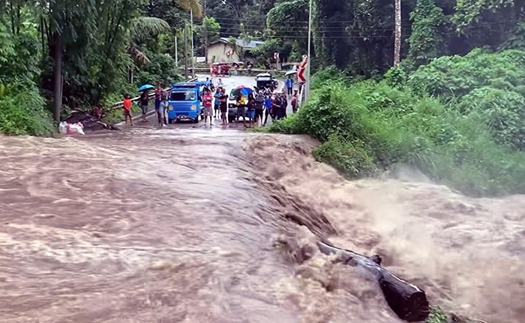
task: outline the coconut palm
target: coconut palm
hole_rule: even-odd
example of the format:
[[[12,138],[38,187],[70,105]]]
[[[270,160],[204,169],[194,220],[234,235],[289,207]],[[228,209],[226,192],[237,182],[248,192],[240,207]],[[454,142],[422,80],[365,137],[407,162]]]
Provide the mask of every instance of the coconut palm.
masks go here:
[[[164,32],[169,32],[171,28],[169,24],[163,19],[152,17],[139,17],[134,19],[133,19],[130,30],[130,43],[127,49],[128,53],[136,63],[141,64],[149,63],[149,58],[140,49],[138,44],[143,43],[146,39],[157,35]],[[194,17],[199,18],[202,16],[202,7],[199,0],[174,0],[174,4],[186,12],[193,12]]]

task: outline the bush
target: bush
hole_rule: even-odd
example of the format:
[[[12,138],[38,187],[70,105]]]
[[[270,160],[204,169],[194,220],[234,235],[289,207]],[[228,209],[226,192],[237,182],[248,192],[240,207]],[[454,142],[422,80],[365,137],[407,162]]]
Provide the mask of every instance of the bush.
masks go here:
[[[173,58],[168,55],[162,54],[152,54],[150,58],[151,62],[144,66],[142,70],[139,71],[137,79],[137,85],[139,86],[143,84],[151,84],[155,85],[158,83],[166,84],[167,85],[172,83],[177,82],[182,80],[182,76],[179,74],[174,62]]]
[[[290,133],[307,133],[324,143],[315,152],[316,157],[333,165],[351,178],[357,178],[377,173],[375,169],[386,169],[397,163],[405,163],[416,167],[435,180],[472,195],[494,195],[515,192],[525,193],[525,156],[495,142],[488,128],[483,126],[484,115],[475,114],[463,115],[457,109],[451,109],[436,99],[423,94],[415,95],[411,89],[401,87],[393,88],[385,82],[378,83],[371,81],[356,83],[349,86],[339,80],[328,82],[313,92],[310,100],[295,116],[272,125],[269,130]]]
[[[449,109],[458,109],[460,113],[467,116],[474,114],[481,117],[480,121],[489,127],[498,143],[510,146],[518,150],[525,150],[525,70],[523,66],[525,62],[525,51],[509,50],[497,53],[491,53],[480,49],[476,49],[464,56],[443,56],[420,68],[414,73],[408,77],[408,85],[414,92],[439,98],[448,105]],[[396,84],[402,77],[399,71],[392,71],[388,76],[391,83]]]
[[[5,92],[0,97],[0,133],[11,135],[30,135],[43,136],[52,135],[55,131],[55,129],[51,115],[46,111],[46,102],[35,87],[29,88],[17,88],[7,86]]]

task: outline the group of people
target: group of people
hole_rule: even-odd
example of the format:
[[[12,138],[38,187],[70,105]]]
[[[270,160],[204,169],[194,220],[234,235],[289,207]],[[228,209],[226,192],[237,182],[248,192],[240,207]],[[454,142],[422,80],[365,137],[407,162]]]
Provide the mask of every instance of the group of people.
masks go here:
[[[236,101],[236,113],[235,120],[238,125],[242,116],[244,127],[262,126],[266,126],[269,115],[274,120],[281,120],[287,116],[288,100],[288,96],[291,95],[291,104],[294,114],[297,110],[298,91],[286,86],[287,91],[282,93],[270,93],[261,91],[250,93],[246,96],[240,90],[237,94]],[[221,81],[216,88],[210,80],[210,85],[204,87],[202,96],[204,123],[208,123],[212,124],[214,119],[220,118],[222,121],[221,125],[227,125],[228,111],[228,95]],[[154,90],[155,109],[157,116],[158,124],[161,126],[167,125],[168,98],[169,94],[159,85]],[[123,114],[127,125],[133,126],[132,105],[132,101],[130,95],[126,94],[123,101]],[[147,117],[148,107],[150,99],[148,91],[143,91],[140,96],[138,104],[141,110],[143,122],[148,122]],[[212,90],[216,90],[215,94]]]
[[[168,109],[168,98],[169,94],[164,91],[160,85],[157,85],[154,91],[154,95],[155,109],[157,116],[158,124],[161,126],[167,125],[167,118],[166,114]],[[123,101],[123,113],[126,125],[134,126],[133,122],[132,107],[132,100],[129,94],[125,94]],[[142,122],[148,122],[147,117],[148,108],[150,99],[148,91],[143,91],[140,96],[138,102],[141,112]]]
[[[246,97],[239,91],[236,100],[236,122],[239,123],[241,116],[243,120],[244,127],[263,126],[267,125],[268,117],[271,116],[273,120],[281,120],[287,116],[288,101],[288,97],[286,93],[262,93],[264,92],[251,93]],[[292,93],[291,103],[294,114],[297,110],[297,97],[298,95],[297,90]]]

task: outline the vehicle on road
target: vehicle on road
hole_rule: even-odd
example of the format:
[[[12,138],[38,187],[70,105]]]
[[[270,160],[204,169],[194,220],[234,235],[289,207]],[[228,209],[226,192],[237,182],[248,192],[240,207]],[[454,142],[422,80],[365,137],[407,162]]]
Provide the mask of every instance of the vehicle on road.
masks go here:
[[[177,121],[188,120],[197,123],[202,119],[203,110],[202,97],[202,90],[205,85],[206,87],[206,82],[194,81],[196,82],[183,82],[172,84],[170,97],[168,103],[167,119],[170,124]]]
[[[237,111],[236,98],[233,94],[233,93],[235,89],[231,89],[227,100],[228,112],[227,117],[228,123],[233,123],[235,120],[236,115]]]
[[[223,62],[212,63],[212,75],[215,76],[230,76],[230,69],[232,68],[231,64]]]
[[[277,85],[276,81],[270,73],[261,73],[256,76],[255,80],[257,89],[262,90],[260,91],[269,90],[273,92],[276,89]]]
[[[241,85],[230,90],[229,95],[227,100],[228,112],[227,117],[228,123],[233,123],[235,120],[237,112],[237,95],[241,90],[243,94],[243,96],[247,97],[248,93],[253,93],[255,92],[255,88],[251,86],[247,86]],[[243,88],[243,90],[240,89]]]

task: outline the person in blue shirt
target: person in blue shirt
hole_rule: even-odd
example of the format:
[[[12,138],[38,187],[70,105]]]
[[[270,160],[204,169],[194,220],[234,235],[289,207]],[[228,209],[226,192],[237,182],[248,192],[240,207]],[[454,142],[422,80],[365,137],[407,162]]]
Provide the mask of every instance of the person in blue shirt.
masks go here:
[[[265,99],[264,101],[265,113],[263,126],[267,126],[266,125],[268,119],[268,117],[271,113],[271,111],[273,100],[270,94],[267,94]]]
[[[219,110],[220,106],[220,102],[219,98],[221,97],[222,93],[222,88],[220,87],[218,87],[214,96],[214,118],[218,118],[220,117]]]
[[[289,75],[285,82],[285,83],[287,90],[288,95],[291,96],[293,93],[293,88],[294,82],[291,76],[292,75]]]

